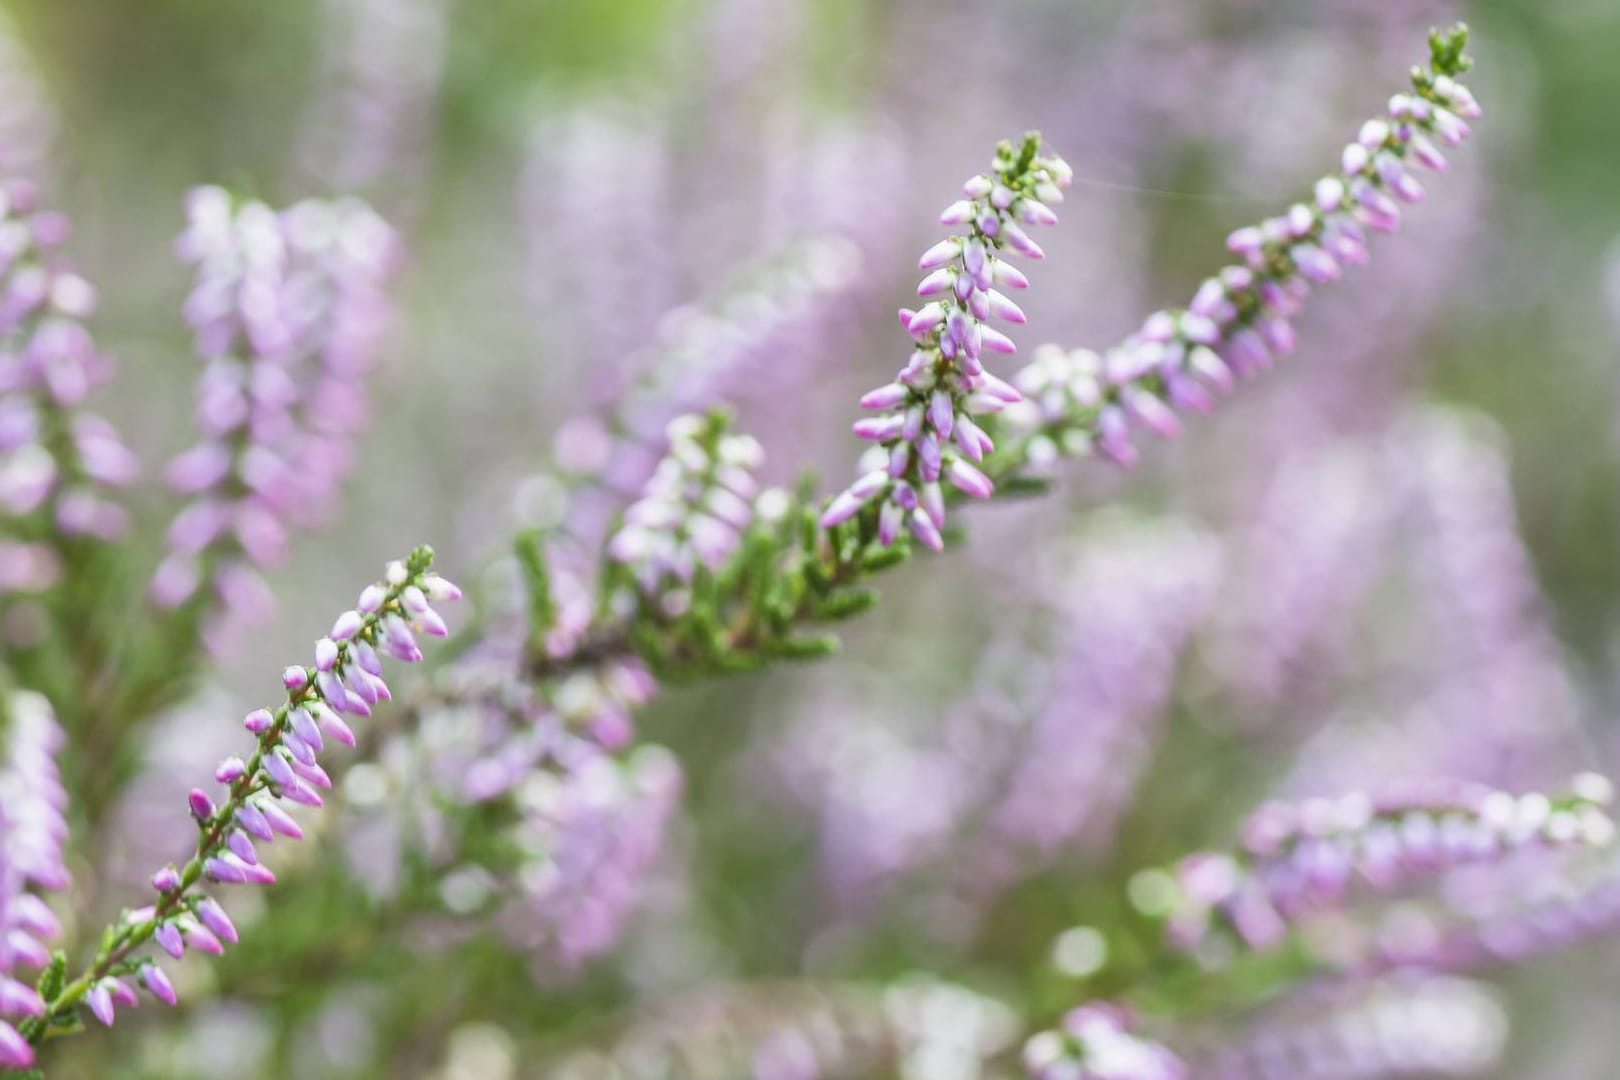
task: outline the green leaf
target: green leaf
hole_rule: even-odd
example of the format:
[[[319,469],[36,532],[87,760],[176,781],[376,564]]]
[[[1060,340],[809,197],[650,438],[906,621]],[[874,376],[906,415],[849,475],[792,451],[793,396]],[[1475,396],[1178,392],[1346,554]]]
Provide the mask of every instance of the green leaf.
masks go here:
[[[65,984],[65,976],[67,960],[65,953],[59,950],[53,952],[49,963],[40,977],[37,987],[40,996],[48,1002],[58,998]]]
[[[826,621],[834,621],[849,618],[869,610],[877,604],[880,596],[876,590],[866,586],[858,586],[836,592],[822,599],[813,606],[811,613],[813,618]]]
[[[887,548],[879,547],[870,548],[861,556],[860,565],[862,569],[868,572],[882,571],[905,561],[909,556],[909,549],[897,544]]]
[[[1052,489],[1053,482],[1048,478],[1026,475],[1011,475],[997,481],[995,492],[997,498],[1011,499],[1045,495]]]
[[[806,661],[820,659],[837,653],[841,647],[841,641],[836,635],[830,634],[792,636],[781,639],[772,644],[771,649],[772,654],[789,661]]]
[[[1473,62],[1464,52],[1469,36],[1469,29],[1466,23],[1459,23],[1446,30],[1434,29],[1430,32],[1431,65],[1436,73],[1453,76],[1471,69]]]
[[[544,533],[537,528],[519,532],[514,541],[515,553],[528,597],[528,608],[531,641],[541,642],[554,626],[556,614],[544,541]]]

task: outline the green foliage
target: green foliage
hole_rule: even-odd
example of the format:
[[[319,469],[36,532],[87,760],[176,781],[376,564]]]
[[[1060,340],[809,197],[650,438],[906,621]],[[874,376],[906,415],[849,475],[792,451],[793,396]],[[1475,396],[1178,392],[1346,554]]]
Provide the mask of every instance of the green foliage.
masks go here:
[[[1432,68],[1438,74],[1453,76],[1468,71],[1474,62],[1464,52],[1469,36],[1467,23],[1459,23],[1445,30],[1435,29],[1430,32],[1429,41]]]

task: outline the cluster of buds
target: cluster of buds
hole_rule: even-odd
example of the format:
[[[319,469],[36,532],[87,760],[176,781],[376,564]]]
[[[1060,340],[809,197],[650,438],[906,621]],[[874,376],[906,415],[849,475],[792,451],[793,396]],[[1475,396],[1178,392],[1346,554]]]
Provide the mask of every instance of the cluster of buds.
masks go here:
[[[726,416],[717,411],[706,416],[683,415],[668,425],[668,450],[638,500],[626,509],[621,527],[610,540],[607,551],[613,560],[630,570],[638,589],[652,597],[674,589],[670,599],[676,606],[700,568],[714,572],[731,557],[754,516],[754,501],[760,492],[753,473],[763,464],[763,449],[753,437],[730,433]]]
[[[440,895],[446,907],[458,916],[488,911],[505,937],[531,954],[538,971],[548,976],[569,971],[615,944],[662,846],[664,833],[682,789],[678,762],[664,749],[646,745],[618,758],[633,739],[633,712],[651,698],[657,684],[637,661],[611,659],[556,680],[535,681],[523,669],[533,655],[522,634],[489,634],[437,674],[432,704],[420,711],[410,754],[381,754],[400,798],[376,802],[379,813],[408,815],[407,827],[390,833],[439,838],[425,845],[440,857]],[[450,839],[463,827],[476,828],[484,840],[498,828],[499,843],[464,844]],[[370,845],[355,857],[375,868],[378,852]]]
[[[1177,412],[1206,412],[1213,406],[1214,393],[1230,390],[1237,379],[1264,371],[1296,345],[1291,321],[1314,286],[1338,280],[1343,268],[1367,262],[1367,231],[1391,232],[1399,225],[1401,204],[1419,201],[1424,193],[1410,166],[1442,171],[1447,163],[1437,144],[1456,146],[1470,134],[1467,121],[1481,115],[1477,101],[1454,77],[1469,65],[1461,52],[1467,33],[1460,28],[1431,38],[1431,66],[1414,69],[1411,91],[1392,96],[1385,115],[1368,121],[1342,154],[1339,169],[1315,183],[1312,201],[1296,203],[1284,214],[1233,232],[1226,243],[1242,260],[1203,282],[1186,309],[1155,312],[1138,331],[1102,355],[1086,350],[1043,349],[1013,383],[1028,399],[1007,412],[1009,429],[1025,438],[1025,458],[1034,470],[1048,465],[1061,454],[1099,454],[1126,468],[1139,458],[1131,434],[1139,426],[1170,439],[1181,430]]]
[[[927,273],[917,292],[928,301],[920,310],[901,309],[900,321],[914,342],[914,351],[895,381],[865,394],[860,404],[878,414],[855,423],[855,434],[879,445],[862,458],[860,478],[830,503],[820,520],[827,529],[854,518],[868,503],[880,502],[876,535],[883,546],[890,546],[907,526],[923,545],[940,550],[945,514],[944,479],[969,498],[989,498],[995,486],[979,465],[995,446],[973,417],[997,412],[1021,398],[1012,386],[983,367],[984,352],[1011,353],[1017,350],[1009,336],[988,324],[992,318],[1018,324],[1027,320],[1020,308],[997,288],[1026,289],[1029,280],[1006,259],[1008,251],[1039,260],[1044,254],[1024,226],[1056,223],[1051,205],[1060,202],[1073,173],[1061,158],[1041,155],[1039,137],[1030,134],[1017,146],[1003,142],[990,171],[964,184],[965,198],[944,210],[941,223],[969,228],[927,250],[918,266]]]
[[[448,708],[428,710],[422,720],[422,740],[431,754],[436,785],[458,803],[477,804],[499,798],[521,786],[539,769],[565,773],[604,751],[614,753],[628,746],[634,734],[633,714],[655,693],[656,683],[639,663],[606,661],[593,669],[572,674],[545,689],[513,670],[523,659],[491,654],[521,651],[485,645],[458,659],[437,681]]]
[[[500,799],[526,783],[537,770],[566,773],[592,757],[625,749],[633,739],[633,714],[654,696],[658,683],[635,657],[612,657],[554,679],[534,679],[526,669],[537,654],[550,655],[553,644],[564,651],[577,645],[574,613],[565,629],[553,629],[563,613],[579,605],[590,607],[588,597],[572,593],[553,597],[540,639],[533,639],[510,619],[485,623],[482,639],[435,673],[431,701],[419,709],[415,742],[421,748],[434,804],[478,805]],[[550,574],[548,585],[568,580],[566,575]]]
[[[786,255],[748,269],[743,286],[718,296],[712,303],[679,307],[659,321],[657,340],[625,363],[640,374],[619,392],[611,409],[598,416],[578,416],[563,423],[554,440],[555,461],[571,486],[565,512],[556,515],[571,546],[595,558],[605,532],[627,499],[637,497],[662,457],[667,425],[680,415],[717,401],[734,401],[749,387],[751,395],[792,393],[791,382],[805,371],[812,351],[826,352],[840,328],[828,318],[861,278],[859,249],[842,237],[820,236],[804,241]],[[613,381],[620,385],[630,378],[629,370]]]
[[[1132,1033],[1133,1017],[1124,1007],[1109,1003],[1089,1003],[1067,1012],[1058,1029],[1041,1032],[1026,1042],[1022,1056],[1028,1075],[1035,1080],[1183,1080],[1188,1074],[1185,1065],[1166,1048]]]
[[[106,488],[125,485],[134,478],[138,463],[108,422],[80,408],[91,391],[111,376],[111,361],[100,352],[83,322],[95,309],[96,293],[88,282],[63,265],[57,253],[67,239],[70,225],[61,214],[41,210],[34,185],[13,179],[0,185],[0,333],[8,343],[0,359],[0,515],[27,526],[21,519],[36,517],[38,526],[28,538],[35,542],[57,534],[114,540],[126,529],[127,512],[107,497]],[[12,585],[41,586],[54,576],[54,563],[42,552],[18,543],[3,548],[5,564],[27,558],[28,566],[0,565],[0,591]]]
[[[24,1068],[34,1064],[33,1048],[11,1022],[43,1016],[47,1006],[35,989],[15,977],[16,967],[44,968],[51,960],[45,944],[61,931],[56,917],[34,890],[60,890],[69,884],[62,849],[67,830],[64,812],[67,802],[55,760],[64,738],[46,699],[32,692],[10,691],[0,701],[0,1068]]]
[[[175,989],[161,967],[137,951],[149,940],[176,959],[190,949],[215,955],[237,940],[237,932],[221,904],[201,891],[203,881],[215,884],[273,884],[276,875],[261,861],[256,845],[281,837],[296,839],[304,834],[287,805],[322,806],[321,791],[333,783],[317,759],[328,741],[353,746],[356,738],[347,718],[369,716],[372,705],[390,696],[381,675],[383,654],[408,663],[422,659],[415,634],[444,635],[447,629],[432,604],[459,598],[457,586],[431,572],[432,551],[420,547],[406,561],[389,564],[384,580],[363,590],[355,609],[343,613],[317,645],[314,665],[289,667],[282,675],[288,698],[280,708],[254,710],[243,725],[257,740],[250,758],[229,757],[220,763],[214,776],[225,790],[219,801],[200,788],[189,793],[189,807],[200,833],[194,856],[184,867],[165,866],[151,877],[159,898],[154,905],[125,913],[107,937],[91,968],[48,1003],[46,1021],[68,1023],[72,1007],[82,1001],[100,1022],[110,1025],[120,1004],[134,1004],[135,994],[121,976],[135,975],[152,995],[173,1005]]]
[[[1360,793],[1338,799],[1312,799],[1299,804],[1270,803],[1258,808],[1245,825],[1241,851],[1236,855],[1206,853],[1190,856],[1177,867],[1179,899],[1168,925],[1171,940],[1187,948],[1206,942],[1216,927],[1226,928],[1247,949],[1267,949],[1280,943],[1295,920],[1344,906],[1355,883],[1382,893],[1467,865],[1495,863],[1528,848],[1599,847],[1611,841],[1615,827],[1603,807],[1612,800],[1612,787],[1605,778],[1587,774],[1574,780],[1569,794],[1555,801],[1537,792],[1518,796],[1475,784],[1447,781],[1417,781],[1406,790],[1376,799]]]
[[[203,441],[173,459],[165,475],[173,491],[194,500],[176,517],[167,536],[169,552],[152,583],[153,598],[165,608],[185,604],[210,580],[226,608],[250,620],[270,604],[269,592],[255,568],[276,564],[285,554],[288,523],[310,525],[328,508],[352,465],[354,433],[369,420],[364,378],[373,364],[388,308],[382,289],[396,261],[396,242],[390,228],[362,202],[305,200],[279,212],[259,201],[238,201],[219,187],[191,191],[187,201],[189,224],[176,245],[179,255],[199,268],[184,311],[205,369],[199,381],[196,420]]]

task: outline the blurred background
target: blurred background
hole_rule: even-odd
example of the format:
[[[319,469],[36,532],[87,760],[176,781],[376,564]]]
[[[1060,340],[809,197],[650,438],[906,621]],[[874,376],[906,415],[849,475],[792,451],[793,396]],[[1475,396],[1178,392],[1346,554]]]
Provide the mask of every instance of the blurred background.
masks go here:
[[[814,466],[837,483],[860,449],[845,433],[859,393],[890,378],[906,353],[892,323],[941,208],[1003,138],[1037,127],[1076,173],[1028,299],[1020,344],[1109,345],[1222,264],[1224,235],[1297,199],[1422,57],[1428,26],[1466,18],[1486,120],[1370,265],[1312,302],[1297,354],[1124,477],[1095,462],[1070,468],[1056,497],[975,511],[968,544],[888,576],[881,609],[849,632],[842,656],[808,668],[668,692],[639,720],[638,741],[674,752],[685,793],[655,820],[614,945],[584,958],[539,958],[430,914],[383,925],[349,862],[261,913],[256,942],[222,964],[183,964],[182,1015],[145,1008],[108,1034],[64,1041],[58,1076],[135,1077],[1001,1076],[1026,1023],[1105,991],[1134,872],[1231,839],[1242,814],[1266,797],[1348,791],[1392,775],[1455,775],[1520,789],[1615,767],[1620,653],[1620,491],[1614,359],[1620,346],[1620,7],[1605,1],[1294,0],[280,0],[12,0],[0,36],[0,118],[16,167],[38,172],[77,225],[72,254],[103,294],[95,331],[122,369],[103,406],[149,463],[187,446],[196,363],[179,311],[190,274],[170,256],[187,187],[213,181],[280,203],[337,192],[362,195],[401,230],[408,255],[369,437],[340,520],[299,545],[274,582],[280,615],[192,703],[157,724],[153,766],[131,792],[181,819],[184,788],[230,744],[239,717],[378,564],[418,539],[435,544],[450,577],[476,580],[515,528],[554,514],[556,469],[592,470],[587,420],[620,407],[733,405],[781,483]],[[1619,1038],[1607,1016],[1620,945],[1601,937],[1488,981],[1432,985],[1417,1005],[1347,1021],[1395,1046],[1402,1014],[1441,1048],[1389,1075],[1610,1076]],[[154,563],[168,506],[152,484],[138,512]]]

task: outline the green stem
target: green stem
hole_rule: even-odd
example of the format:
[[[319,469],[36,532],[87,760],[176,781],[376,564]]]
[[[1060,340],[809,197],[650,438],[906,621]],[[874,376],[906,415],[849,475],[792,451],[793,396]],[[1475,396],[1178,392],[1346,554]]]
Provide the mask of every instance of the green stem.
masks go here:
[[[90,964],[47,1002],[46,1016],[29,1021],[22,1029],[23,1036],[38,1045],[54,1026],[72,1022],[72,1011],[99,979],[135,969],[130,956],[151,938],[162,923],[180,913],[196,898],[188,894],[203,877],[206,861],[223,853],[226,836],[235,825],[237,812],[258,792],[276,789],[263,767],[265,757],[278,747],[287,731],[290,711],[305,704],[322,700],[314,669],[305,667],[303,685],[288,691],[287,701],[276,709],[271,725],[260,736],[242,775],[230,784],[228,796],[205,821],[199,822],[200,835],[193,855],[180,872],[180,884],[162,894],[149,920],[131,922],[128,911],[104,933],[102,943]],[[335,671],[349,662],[352,642],[361,641],[374,644],[381,635],[381,620],[390,613],[406,616],[400,597],[407,587],[419,585],[432,559],[431,549],[420,548],[412,554],[402,581],[389,587],[378,610],[364,615],[358,633],[339,645]]]

